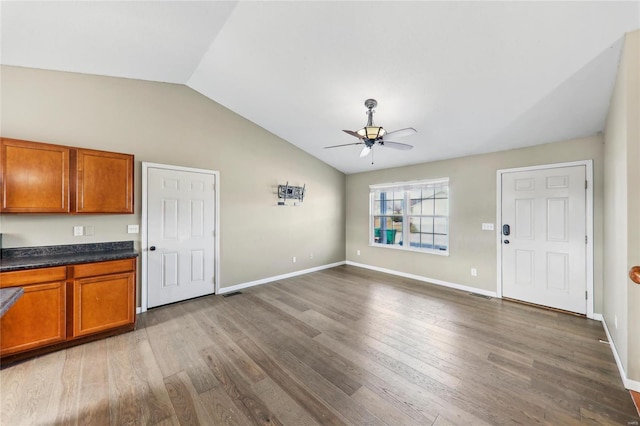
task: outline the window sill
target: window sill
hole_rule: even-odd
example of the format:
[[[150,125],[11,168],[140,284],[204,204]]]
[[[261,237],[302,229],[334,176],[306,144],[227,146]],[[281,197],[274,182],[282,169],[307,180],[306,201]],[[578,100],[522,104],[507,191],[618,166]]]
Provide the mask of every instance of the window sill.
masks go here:
[[[402,246],[387,244],[370,243],[369,246],[374,247],[390,249],[404,251],[420,253],[432,255],[442,256],[449,257],[449,251],[443,251],[435,250],[431,251],[409,248]]]

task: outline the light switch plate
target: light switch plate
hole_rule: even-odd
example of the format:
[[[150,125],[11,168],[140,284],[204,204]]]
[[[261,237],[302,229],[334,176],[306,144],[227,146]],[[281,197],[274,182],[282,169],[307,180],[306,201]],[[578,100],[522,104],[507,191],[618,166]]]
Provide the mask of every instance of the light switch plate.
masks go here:
[[[82,236],[83,234],[83,226],[74,226],[73,229],[73,235],[76,236]]]
[[[494,224],[492,223],[482,223],[482,230],[494,230]]]
[[[139,225],[128,225],[127,228],[127,233],[131,234],[135,234],[139,233]]]

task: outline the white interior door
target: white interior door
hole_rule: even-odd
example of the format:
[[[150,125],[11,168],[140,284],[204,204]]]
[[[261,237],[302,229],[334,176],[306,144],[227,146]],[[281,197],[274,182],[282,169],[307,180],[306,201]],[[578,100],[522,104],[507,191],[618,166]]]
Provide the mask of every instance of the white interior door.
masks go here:
[[[502,238],[502,295],[506,297],[578,313],[585,314],[587,309],[586,242],[586,166],[575,166],[506,173],[502,174]],[[504,224],[510,227],[509,235],[505,235]]]
[[[153,307],[214,293],[215,287],[214,275],[215,221],[215,174],[153,167],[148,167],[146,179],[147,243],[147,307]]]

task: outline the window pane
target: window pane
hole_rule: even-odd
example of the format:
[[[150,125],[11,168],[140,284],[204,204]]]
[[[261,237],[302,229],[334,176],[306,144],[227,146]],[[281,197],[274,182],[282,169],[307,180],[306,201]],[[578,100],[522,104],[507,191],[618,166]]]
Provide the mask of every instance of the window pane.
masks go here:
[[[403,214],[403,207],[404,201],[402,200],[395,200],[393,206],[393,214]]]
[[[422,191],[422,198],[426,199],[429,198],[434,198],[434,187],[430,186],[429,187],[423,188]]]
[[[420,218],[418,217],[411,217],[410,220],[410,228],[409,232],[412,233],[419,233],[420,231]]]
[[[434,215],[434,202],[433,198],[428,200],[424,200],[422,204],[422,210],[421,214],[426,215]]]
[[[444,216],[448,215],[448,199],[436,199],[435,202],[435,215]]]
[[[410,247],[413,248],[421,248],[421,234],[419,233],[410,233]]]
[[[411,199],[411,204],[409,214],[414,215],[419,215],[423,212],[421,210],[422,208],[422,200],[418,199]]]
[[[374,201],[373,204],[373,214],[376,215],[380,215],[381,213],[381,202],[379,201]]]
[[[435,188],[435,198],[448,198],[449,192],[448,185],[444,185],[446,186],[440,186]]]
[[[393,199],[396,200],[404,200],[405,195],[405,191],[395,191],[394,194]]]
[[[410,191],[410,199],[415,200],[417,200],[421,198],[422,190],[420,189],[414,189]]]
[[[433,234],[421,234],[421,247],[419,248],[428,249],[432,249],[433,247]]]
[[[434,221],[433,217],[423,217],[421,221],[421,225],[420,232],[423,233],[433,233],[434,231]]]
[[[444,251],[448,249],[448,238],[447,236],[435,235],[434,238],[434,243],[435,249]]]
[[[437,217],[435,218],[434,219],[434,230],[433,232],[437,234],[448,234],[447,219],[448,218]]]

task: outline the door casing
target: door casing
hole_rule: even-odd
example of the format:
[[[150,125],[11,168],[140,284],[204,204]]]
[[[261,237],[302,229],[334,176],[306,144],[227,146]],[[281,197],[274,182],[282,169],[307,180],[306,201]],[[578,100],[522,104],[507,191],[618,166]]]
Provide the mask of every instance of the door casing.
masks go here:
[[[559,163],[497,170],[497,191],[496,224],[497,276],[497,287],[496,289],[497,297],[502,298],[502,288],[503,284],[502,275],[502,235],[501,231],[502,225],[502,175],[505,173],[540,170],[552,168],[578,166],[585,166],[586,172],[586,179],[588,183],[586,194],[586,232],[587,236],[586,253],[586,286],[587,290],[586,317],[594,319],[594,259],[593,252],[594,248],[593,241],[593,215],[594,211],[593,206],[593,160],[585,160],[580,161]]]
[[[147,199],[147,172],[149,168],[156,168],[179,171],[212,174],[215,176],[215,198],[214,213],[215,229],[214,242],[215,246],[214,251],[214,294],[219,293],[220,283],[220,179],[220,175],[219,171],[179,166],[162,164],[146,162],[142,162],[142,185],[141,240],[141,270],[141,312],[147,311],[148,280],[147,271],[148,240],[147,229],[148,212]]]

